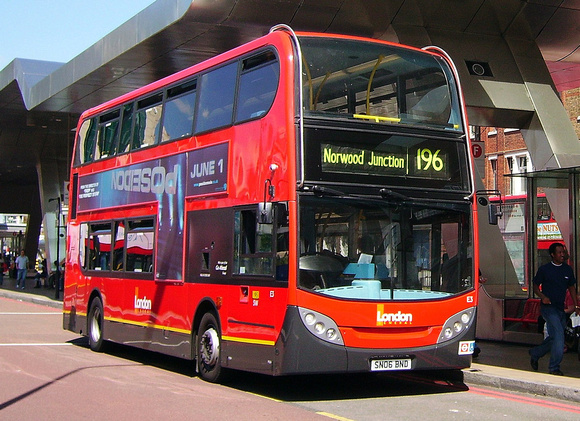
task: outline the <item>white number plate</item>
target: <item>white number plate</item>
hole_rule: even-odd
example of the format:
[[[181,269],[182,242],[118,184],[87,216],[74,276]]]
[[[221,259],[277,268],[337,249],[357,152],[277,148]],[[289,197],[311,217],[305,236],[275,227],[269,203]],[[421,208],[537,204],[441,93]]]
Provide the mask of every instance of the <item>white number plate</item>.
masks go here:
[[[371,360],[371,371],[379,371],[402,370],[411,370],[411,359],[382,359],[380,360]]]

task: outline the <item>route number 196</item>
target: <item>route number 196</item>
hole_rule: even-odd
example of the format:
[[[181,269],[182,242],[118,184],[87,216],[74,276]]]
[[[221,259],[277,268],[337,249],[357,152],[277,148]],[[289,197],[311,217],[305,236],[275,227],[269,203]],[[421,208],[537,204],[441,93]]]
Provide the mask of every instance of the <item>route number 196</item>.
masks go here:
[[[424,171],[431,169],[438,172],[443,169],[444,163],[441,157],[439,157],[440,149],[439,149],[434,152],[431,149],[426,148],[422,149],[417,149],[417,170]]]

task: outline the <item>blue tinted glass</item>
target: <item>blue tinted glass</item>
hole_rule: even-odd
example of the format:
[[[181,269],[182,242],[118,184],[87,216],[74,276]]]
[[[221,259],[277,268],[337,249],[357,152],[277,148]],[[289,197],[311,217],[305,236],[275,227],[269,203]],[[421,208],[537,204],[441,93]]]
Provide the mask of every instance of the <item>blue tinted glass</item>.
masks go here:
[[[200,132],[231,124],[237,71],[237,62],[212,71],[202,76],[200,82],[199,94],[200,96],[195,131]]]
[[[263,116],[269,109],[272,104],[277,88],[279,76],[279,69],[278,62],[273,62],[267,65],[248,72],[241,75],[240,80],[239,92],[236,121],[242,121]]]
[[[185,95],[170,100],[165,103],[163,128],[161,141],[167,141],[172,139],[176,139],[191,135],[192,131],[196,92],[194,91]]]

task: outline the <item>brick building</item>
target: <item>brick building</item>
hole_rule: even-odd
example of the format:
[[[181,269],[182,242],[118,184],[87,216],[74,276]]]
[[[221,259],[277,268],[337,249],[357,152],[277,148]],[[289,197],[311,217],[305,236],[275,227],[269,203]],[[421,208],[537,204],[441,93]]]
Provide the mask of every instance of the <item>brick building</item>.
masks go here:
[[[561,98],[565,108],[568,112],[576,133],[580,140],[580,87],[575,89],[569,90],[561,93]]]
[[[521,130],[511,129],[482,127],[479,128],[481,141],[485,142],[485,149],[486,153],[484,183],[486,189],[493,190],[499,190],[504,195],[514,195],[525,194],[525,180],[520,178],[513,178],[505,177],[503,175],[526,172],[532,170],[529,155],[527,151],[526,145],[520,131]]]

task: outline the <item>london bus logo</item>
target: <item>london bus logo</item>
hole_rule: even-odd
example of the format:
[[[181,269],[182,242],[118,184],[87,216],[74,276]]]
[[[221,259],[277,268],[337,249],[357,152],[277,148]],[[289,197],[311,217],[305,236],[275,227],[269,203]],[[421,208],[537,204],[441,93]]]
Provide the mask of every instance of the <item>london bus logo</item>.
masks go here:
[[[395,325],[404,324],[412,324],[413,315],[410,313],[402,313],[400,310],[396,313],[384,313],[384,304],[377,304],[377,326]]]
[[[150,312],[152,308],[152,301],[145,296],[141,298],[139,298],[139,288],[135,288],[134,304],[134,308],[136,312]]]

